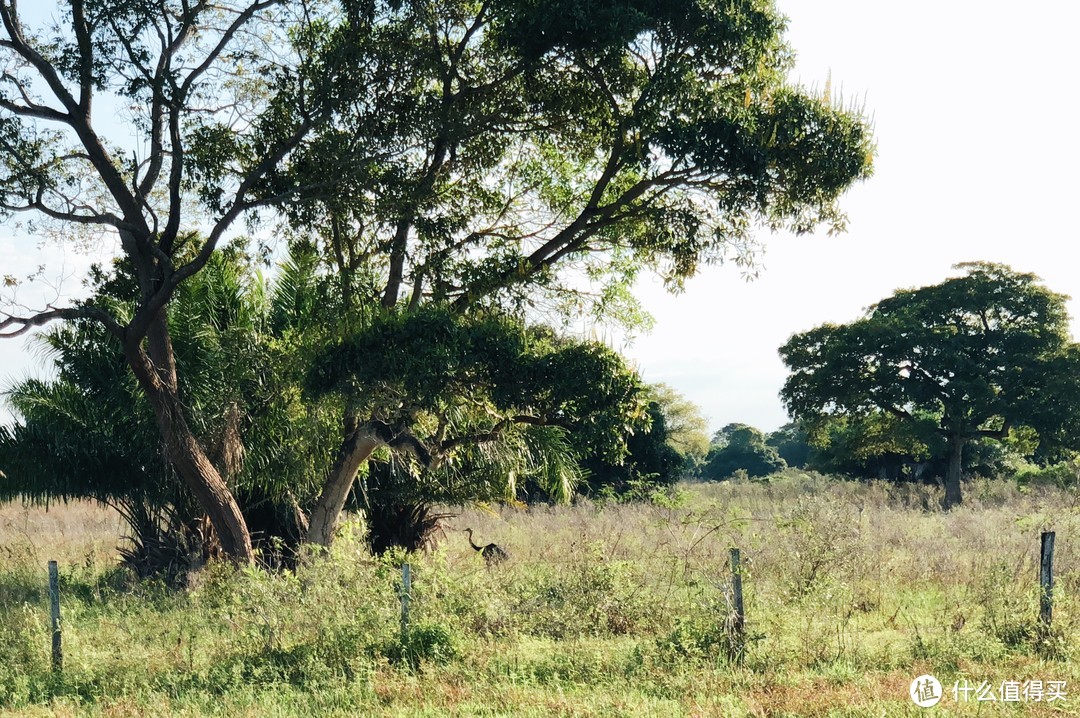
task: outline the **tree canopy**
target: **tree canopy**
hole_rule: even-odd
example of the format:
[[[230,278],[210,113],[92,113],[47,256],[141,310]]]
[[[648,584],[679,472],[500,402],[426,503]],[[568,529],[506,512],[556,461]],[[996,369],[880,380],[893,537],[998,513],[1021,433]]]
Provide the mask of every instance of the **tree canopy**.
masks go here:
[[[349,21],[308,37],[312,52],[341,69],[342,81],[368,89],[360,95],[342,88],[334,94],[334,113],[309,150],[297,153],[277,176],[275,194],[297,185],[314,185],[330,171],[342,177],[333,194],[291,212],[294,224],[309,235],[315,219],[324,227],[318,238],[360,295],[391,307],[398,303],[447,302],[460,309],[477,304],[519,305],[547,299],[562,306],[574,292],[562,267],[575,265],[604,286],[597,306],[609,310],[620,303],[619,283],[645,267],[656,267],[675,285],[710,260],[745,254],[755,228],[763,224],[808,230],[822,222],[836,229],[844,223],[835,201],[848,185],[869,175],[873,149],[868,126],[859,116],[786,82],[792,55],[780,36],[785,22],[770,3],[753,0],[730,2],[631,3],[570,0],[554,5],[526,0],[480,3],[459,0],[359,3]]]
[[[720,480],[729,478],[738,471],[743,471],[751,478],[763,477],[786,468],[786,463],[779,455],[776,448],[766,443],[766,437],[760,430],[746,424],[732,423],[717,431],[713,438],[712,448],[701,471],[701,477],[710,480]]]
[[[691,469],[701,462],[709,451],[710,445],[707,420],[702,414],[699,406],[665,383],[657,383],[649,386],[649,391],[663,415],[667,443],[682,456],[685,469]]]
[[[711,260],[746,257],[756,228],[843,228],[838,198],[849,185],[870,175],[873,147],[868,124],[859,114],[787,82],[792,55],[782,38],[784,20],[767,0],[668,3],[565,0],[554,5],[527,0],[340,0],[69,2],[53,21],[31,28],[13,0],[0,1],[1,54],[10,69],[0,86],[0,210],[32,218],[31,229],[48,225],[57,237],[100,243],[117,238],[137,291],[123,313],[99,301],[0,314],[0,335],[17,335],[56,319],[95,321],[114,339],[151,407],[167,460],[208,515],[227,552],[238,560],[253,560],[244,513],[212,460],[182,391],[167,309],[182,285],[203,269],[239,222],[269,215],[287,222],[294,245],[316,249],[340,284],[339,317],[318,331],[341,354],[379,327],[390,333],[432,318],[388,319],[434,306],[460,315],[592,310],[609,316],[636,317],[629,282],[645,267],[657,267],[673,287]],[[439,369],[439,348],[427,346],[410,365],[419,377],[368,382],[372,396],[354,396],[343,409],[341,447],[312,512],[313,537],[326,542],[358,470],[378,447],[388,448],[382,411],[393,403],[428,405],[438,392],[419,378]],[[375,369],[391,361],[375,342],[362,358]],[[97,111],[111,104],[125,109],[103,123]],[[203,230],[194,246],[182,238],[193,226]]]
[[[961,502],[960,471],[964,445],[978,438],[1003,439],[1021,427],[1034,431],[1045,448],[1080,446],[1080,348],[1070,339],[1064,296],[1048,290],[1035,275],[1017,272],[1004,265],[980,262],[957,265],[965,274],[931,286],[900,291],[870,308],[865,317],[845,325],[827,324],[792,337],[779,351],[791,372],[781,394],[791,415],[809,421],[839,415],[866,417],[882,412],[910,423],[929,419],[935,431],[948,442],[950,457],[944,504],[948,508]]]

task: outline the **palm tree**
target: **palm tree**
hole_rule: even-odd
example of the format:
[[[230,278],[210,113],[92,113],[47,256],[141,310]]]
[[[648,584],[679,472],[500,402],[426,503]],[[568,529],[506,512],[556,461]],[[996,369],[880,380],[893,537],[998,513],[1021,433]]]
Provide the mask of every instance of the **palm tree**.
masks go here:
[[[38,337],[57,372],[52,380],[25,379],[10,389],[8,401],[22,421],[0,429],[0,462],[9,476],[0,485],[0,498],[19,496],[34,501],[79,498],[93,499],[115,507],[128,524],[132,546],[123,550],[124,559],[143,575],[164,570],[172,577],[213,553],[214,538],[195,501],[175,475],[157,443],[132,441],[132,437],[155,436],[152,410],[123,365],[120,347],[94,323],[74,322],[52,327]],[[169,312],[170,330],[183,381],[180,388],[190,425],[244,508],[246,520],[265,556],[279,560],[303,538],[302,522],[295,509],[306,476],[313,492],[315,466],[321,459],[312,452],[329,452],[318,437],[331,435],[324,413],[303,410],[294,384],[299,368],[280,359],[287,350],[277,345],[289,329],[279,320],[287,312],[274,300],[291,301],[287,291],[277,296],[238,252],[216,254],[204,271],[180,287]],[[129,273],[120,265],[112,277],[100,284],[93,300],[123,310],[125,297],[133,291]],[[291,282],[305,282],[305,268],[291,265],[281,275]]]

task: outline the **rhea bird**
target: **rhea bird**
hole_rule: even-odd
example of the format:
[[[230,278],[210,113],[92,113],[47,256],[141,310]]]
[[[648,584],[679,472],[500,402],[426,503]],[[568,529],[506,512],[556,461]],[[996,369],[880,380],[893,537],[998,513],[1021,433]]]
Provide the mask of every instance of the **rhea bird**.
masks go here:
[[[463,531],[468,534],[470,546],[482,556],[489,565],[504,561],[508,559],[509,555],[506,550],[494,543],[489,543],[482,546],[475,543],[473,539],[473,529],[467,528]]]

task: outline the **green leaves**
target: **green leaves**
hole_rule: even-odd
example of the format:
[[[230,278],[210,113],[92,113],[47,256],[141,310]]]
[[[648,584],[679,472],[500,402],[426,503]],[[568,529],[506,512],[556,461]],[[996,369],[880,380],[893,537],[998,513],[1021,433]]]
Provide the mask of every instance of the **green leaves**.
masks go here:
[[[794,417],[811,420],[835,414],[869,415],[878,411],[911,420],[922,411],[936,417],[939,432],[968,439],[983,436],[1002,438],[1016,425],[1028,425],[1052,443],[1080,444],[1075,397],[1080,397],[1080,355],[1068,334],[1064,297],[1045,288],[1034,275],[1016,272],[1004,265],[985,263],[958,264],[967,274],[932,286],[899,291],[870,308],[866,317],[846,325],[827,325],[793,336],[779,352],[792,372],[782,391],[782,399]]]
[[[561,426],[573,430],[575,442],[583,452],[592,451],[617,461],[622,456],[627,434],[644,417],[645,401],[639,380],[620,356],[600,343],[564,340],[543,327],[527,327],[515,320],[497,316],[459,317],[444,309],[429,308],[414,312],[385,315],[337,346],[329,347],[317,356],[307,377],[306,387],[314,397],[336,391],[355,409],[389,424],[416,426],[422,413],[445,417],[452,408],[464,406],[478,414],[489,432],[506,423]]]
[[[508,0],[487,4],[456,0],[382,0],[354,8],[347,21],[312,37],[312,64],[327,69],[333,114],[315,142],[292,155],[281,184],[316,185],[313,179],[334,178],[334,190],[310,195],[316,204],[291,212],[296,227],[324,226],[320,239],[333,263],[350,273],[359,264],[384,283],[384,307],[406,299],[412,308],[423,302],[452,303],[457,307],[520,307],[555,299],[556,306],[575,307],[566,297],[583,297],[567,277],[581,269],[600,285],[643,268],[657,268],[674,288],[706,262],[732,256],[746,260],[752,228],[763,223],[805,231],[823,222],[840,229],[843,218],[835,202],[847,186],[870,175],[874,147],[866,120],[786,83],[790,54],[781,38],[784,22],[771,3],[763,0],[708,1]]]
[[[731,477],[736,471],[743,470],[750,478],[763,477],[786,468],[785,460],[781,459],[776,448],[767,444],[765,435],[756,428],[743,424],[734,423],[726,426],[717,433],[711,449],[701,470],[701,477],[710,480],[721,480]]]

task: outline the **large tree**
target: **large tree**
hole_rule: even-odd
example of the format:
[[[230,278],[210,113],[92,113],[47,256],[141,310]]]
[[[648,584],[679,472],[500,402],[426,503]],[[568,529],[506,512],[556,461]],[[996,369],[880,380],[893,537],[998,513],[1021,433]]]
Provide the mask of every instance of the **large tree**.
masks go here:
[[[97,320],[112,333],[153,409],[169,460],[203,506],[231,556],[250,561],[252,543],[240,508],[192,429],[178,390],[177,369],[164,308],[182,282],[201,270],[236,221],[263,207],[284,207],[295,231],[330,256],[343,290],[339,338],[345,347],[374,320],[434,302],[460,313],[583,296],[572,285],[584,278],[600,283],[596,305],[608,311],[627,302],[626,285],[643,266],[657,266],[675,284],[709,260],[741,253],[757,227],[843,227],[836,200],[851,183],[869,175],[873,148],[863,118],[786,82],[792,55],[781,39],[784,21],[767,0],[651,2],[388,0],[205,2],[68,0],[63,21],[36,32],[23,23],[13,0],[2,0],[0,51],[7,63],[0,92],[0,206],[68,229],[89,227],[116,235],[140,287],[135,310],[122,316],[92,302],[0,316],[0,332],[14,335],[57,318]],[[313,538],[324,542],[361,463],[386,440],[381,425],[405,426],[413,422],[409,401],[398,402],[395,416],[359,412],[362,407],[390,407],[388,397],[352,397],[344,405],[340,452],[313,510]],[[205,238],[191,255],[178,255],[179,230],[202,222]],[[103,123],[94,121],[95,99],[126,109]],[[113,141],[102,129],[122,124]]]
[[[771,3],[758,0],[653,2],[415,0],[410,2],[375,1],[357,9],[347,23],[309,38],[315,51],[351,47],[346,82],[367,88],[362,95],[338,92],[334,115],[310,154],[301,154],[274,178],[274,193],[330,172],[341,176],[341,189],[333,198],[296,208],[289,216],[300,239],[323,247],[347,297],[342,340],[376,310],[404,313],[432,303],[462,314],[489,307],[522,312],[592,310],[625,319],[635,316],[628,285],[642,268],[655,267],[675,286],[705,263],[725,257],[745,258],[755,229],[784,226],[802,232],[823,223],[835,229],[844,225],[836,200],[851,183],[869,175],[873,149],[867,124],[859,116],[786,82],[792,54],[781,38],[784,22]],[[313,514],[313,538],[330,540],[322,517],[332,517],[351,487],[357,468],[380,441],[369,418],[347,407],[340,454]],[[368,161],[339,161],[359,147]],[[406,410],[394,422],[409,422]]]
[[[251,539],[242,511],[193,429],[180,397],[177,366],[165,309],[182,282],[200,271],[242,215],[293,197],[296,187],[277,195],[262,191],[274,169],[299,148],[327,110],[313,98],[312,73],[302,71],[307,59],[290,39],[317,14],[300,2],[277,0],[120,0],[69,0],[54,7],[33,7],[29,23],[14,0],[0,1],[0,210],[4,216],[24,215],[31,230],[51,230],[67,242],[78,238],[108,248],[116,239],[138,285],[137,303],[125,314],[91,301],[25,312],[12,309],[0,314],[0,335],[15,336],[56,319],[93,321],[101,324],[122,347],[125,361],[151,405],[167,458],[209,517],[226,551],[241,562],[253,559]],[[202,224],[206,230],[194,251],[181,250],[183,231]],[[334,76],[333,67],[324,67],[327,82]]]
[[[864,318],[844,325],[827,324],[792,337],[779,351],[791,372],[781,395],[791,415],[810,422],[838,415],[869,417],[883,411],[911,424],[931,418],[936,432],[947,442],[949,459],[943,505],[948,508],[961,503],[961,470],[964,447],[977,438],[1004,439],[1021,426],[1035,431],[1043,447],[1080,447],[1080,348],[1069,337],[1065,297],[1048,290],[1035,275],[1017,272],[1004,265],[979,262],[957,265],[965,274],[931,286],[900,291],[870,308]]]

